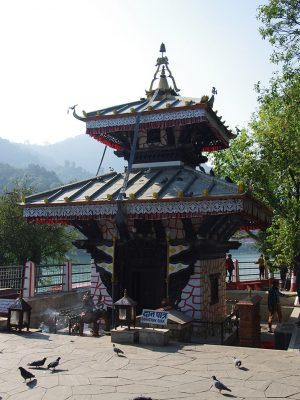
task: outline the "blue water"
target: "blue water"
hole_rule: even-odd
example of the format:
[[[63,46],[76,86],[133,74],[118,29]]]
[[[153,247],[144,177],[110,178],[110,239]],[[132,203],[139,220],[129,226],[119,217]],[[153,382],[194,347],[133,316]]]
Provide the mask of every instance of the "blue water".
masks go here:
[[[256,249],[255,242],[249,241],[242,241],[241,240],[242,244],[238,250],[234,250],[230,251],[232,255],[233,260],[237,259],[239,263],[240,273],[240,281],[259,279],[259,269],[258,264],[255,264],[259,257],[261,253]],[[274,277],[278,278],[277,274],[275,272]]]

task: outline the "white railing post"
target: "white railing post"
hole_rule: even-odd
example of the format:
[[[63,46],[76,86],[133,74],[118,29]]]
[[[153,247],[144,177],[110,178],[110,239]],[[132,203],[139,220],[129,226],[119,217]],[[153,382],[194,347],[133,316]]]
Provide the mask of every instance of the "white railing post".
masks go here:
[[[64,263],[63,270],[63,275],[62,279],[63,285],[63,289],[61,290],[68,292],[72,290],[72,260],[68,259],[66,259]]]
[[[30,298],[34,297],[35,293],[35,263],[31,261],[27,261],[25,265],[25,270],[23,288],[23,298]]]
[[[235,259],[234,262],[234,281],[236,282],[240,282],[239,266],[239,263],[237,259]]]

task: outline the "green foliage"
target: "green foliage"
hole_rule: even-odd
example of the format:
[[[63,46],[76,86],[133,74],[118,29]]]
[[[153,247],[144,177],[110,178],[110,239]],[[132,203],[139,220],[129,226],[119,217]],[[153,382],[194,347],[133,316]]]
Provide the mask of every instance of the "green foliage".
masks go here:
[[[271,81],[270,90],[260,90],[260,107],[257,113],[252,118],[249,131],[243,130],[239,136],[232,142],[231,148],[214,155],[215,172],[222,175],[228,175],[235,181],[246,179],[251,187],[255,196],[273,209],[274,215],[272,226],[260,237],[261,243],[261,250],[268,256],[274,260],[274,266],[277,267],[283,263],[293,266],[293,257],[300,252],[300,123],[299,116],[300,94],[300,73],[294,70],[292,74],[286,74]]]
[[[34,223],[27,223],[22,214],[22,209],[19,204],[22,195],[29,194],[25,189],[16,188],[11,192],[5,194],[0,197],[0,264],[5,265],[14,264],[23,265],[28,259],[38,263],[49,258],[62,260],[66,252],[72,248],[72,240],[75,240],[75,231],[71,228],[66,228],[61,225],[53,225]]]
[[[300,43],[299,39],[300,35],[300,0],[270,0],[268,4],[259,7],[258,12],[258,19],[262,22],[263,26],[259,30],[264,39],[268,39],[274,48],[271,60],[276,63],[283,62],[285,65],[299,63],[300,49]]]
[[[3,193],[5,188],[6,191],[12,191],[17,181],[19,186],[20,185],[24,187],[31,188],[32,191],[37,191],[39,192],[47,190],[51,188],[60,186],[61,182],[57,176],[55,172],[46,170],[45,168],[35,164],[31,164],[27,167],[22,169],[20,168],[15,168],[7,164],[0,164],[0,193]]]

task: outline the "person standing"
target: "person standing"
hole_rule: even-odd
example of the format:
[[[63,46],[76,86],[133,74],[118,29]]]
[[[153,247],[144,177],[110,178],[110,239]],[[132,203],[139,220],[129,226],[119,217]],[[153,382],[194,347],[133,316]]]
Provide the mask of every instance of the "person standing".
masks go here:
[[[285,295],[279,291],[278,285],[278,281],[277,280],[273,280],[273,282],[272,286],[268,291],[268,309],[269,313],[268,320],[269,333],[273,333],[272,328],[272,324],[274,315],[277,314],[279,324],[280,323],[282,322],[282,313],[280,303],[280,297],[285,297]]]
[[[232,275],[234,268],[234,264],[232,259],[232,255],[230,254],[228,254],[225,261],[225,266],[226,270],[228,273],[228,282],[232,282]]]
[[[288,271],[288,267],[285,265],[281,265],[280,268],[280,275],[281,285],[281,289],[285,289],[286,287],[286,279]]]
[[[298,254],[294,259],[296,266],[296,288],[298,300],[298,305],[300,308],[300,254]],[[300,328],[300,318],[296,323]]]
[[[265,259],[263,254],[261,254],[257,261],[254,263],[258,264],[259,268],[259,278],[260,280],[265,278]]]

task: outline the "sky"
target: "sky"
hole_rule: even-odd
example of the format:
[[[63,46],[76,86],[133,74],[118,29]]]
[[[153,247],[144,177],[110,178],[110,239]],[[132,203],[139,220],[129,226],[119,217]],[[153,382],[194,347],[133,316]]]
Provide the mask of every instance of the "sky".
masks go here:
[[[195,97],[210,95],[212,86],[217,88],[218,94],[215,101],[214,108],[230,128],[246,126],[257,106],[254,84],[259,81],[267,85],[275,68],[269,61],[271,50],[269,43],[261,39],[258,31],[259,23],[256,18],[256,8],[266,0],[72,0],[9,0],[1,3],[0,26],[1,47],[0,82],[0,106],[1,112],[0,137],[17,143],[44,144],[53,143],[85,133],[85,125],[66,112],[69,107],[78,104],[77,111],[80,115],[83,109],[87,112],[140,99],[149,87],[154,74],[161,42],[165,43],[169,66],[182,96]]]

